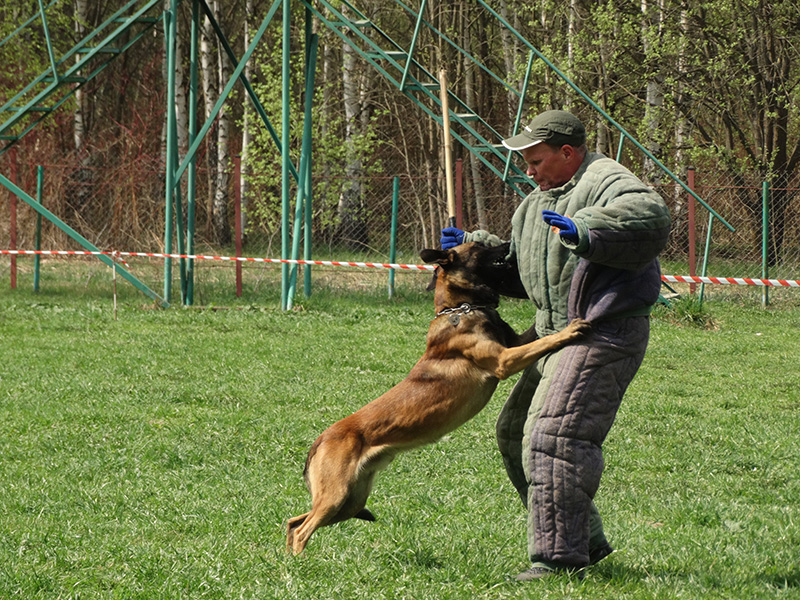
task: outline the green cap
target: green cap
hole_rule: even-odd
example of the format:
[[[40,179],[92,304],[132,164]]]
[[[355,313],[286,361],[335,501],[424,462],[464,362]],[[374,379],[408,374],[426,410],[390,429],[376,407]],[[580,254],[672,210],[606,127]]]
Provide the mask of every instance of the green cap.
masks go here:
[[[540,114],[518,134],[502,141],[503,145],[510,150],[522,150],[542,142],[561,147],[566,144],[577,147],[583,145],[586,139],[586,134],[584,126],[580,120],[569,112],[557,110],[550,110]]]

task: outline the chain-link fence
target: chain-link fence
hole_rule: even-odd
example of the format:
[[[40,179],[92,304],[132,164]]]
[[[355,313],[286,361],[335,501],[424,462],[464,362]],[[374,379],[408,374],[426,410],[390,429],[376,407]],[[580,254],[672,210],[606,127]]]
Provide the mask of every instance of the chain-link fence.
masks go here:
[[[671,240],[662,257],[664,274],[761,278],[765,259],[770,279],[800,279],[800,228],[797,184],[768,185],[766,192],[761,181],[737,181],[721,173],[696,170],[688,175],[697,194],[734,228],[733,232],[717,219],[709,220],[709,212],[695,202],[694,235],[690,235],[689,195],[676,184],[656,186],[674,214]],[[149,162],[111,171],[52,165],[44,169],[43,201],[45,206],[100,248],[149,252],[163,252],[163,174]],[[314,177],[313,233],[314,259],[389,262],[394,177],[365,178],[357,188],[361,197],[344,202],[336,190],[353,189],[352,180]],[[398,181],[398,206],[395,262],[418,263],[420,249],[438,246],[439,230],[448,223],[444,178],[399,176]],[[512,215],[522,198],[495,177],[474,177],[458,170],[455,184],[461,199],[462,228],[468,230],[483,228],[507,238]],[[280,256],[279,190],[252,189],[244,209],[249,221],[246,231],[244,255],[275,257]],[[203,200],[206,195],[202,187],[198,193],[198,253],[231,253],[231,249],[214,247],[210,234],[210,203]],[[17,249],[32,249],[36,213],[20,201],[17,211]],[[43,225],[43,249],[79,249],[78,245],[46,221]],[[36,169],[31,167],[19,170],[17,178],[21,187],[35,197]],[[706,286],[706,295],[725,294],[760,296],[759,289],[722,289],[718,286]],[[7,200],[0,238],[0,247],[9,248],[10,236]],[[339,286],[335,272],[324,278],[324,285]],[[766,202],[767,244],[761,243]],[[364,271],[360,276],[365,280],[386,275]],[[352,273],[340,283],[343,289],[353,285]],[[772,293],[798,295],[797,289],[776,290]],[[272,212],[253,209],[257,205],[273,206]],[[235,202],[232,184],[231,208]],[[7,261],[0,272],[8,272]],[[690,288],[678,285],[681,292]]]
[[[770,185],[765,189],[761,182],[735,181],[723,175],[691,170],[689,178],[692,188],[733,230],[717,218],[710,218],[711,213],[677,184],[655,186],[671,208],[673,225],[670,241],[662,256],[663,270],[665,274],[761,278],[765,268],[770,279],[800,279],[800,225],[798,217],[798,187]],[[431,183],[400,178],[400,195],[397,242],[402,254],[411,260],[422,247],[438,244],[439,229],[447,223],[446,202],[425,197],[418,189]],[[502,237],[509,236],[511,216],[521,200],[496,178],[479,181],[483,194],[483,208],[479,211],[471,194],[475,181],[463,181],[463,229],[468,230],[484,228]],[[391,181],[370,183],[374,209],[367,217],[366,228],[370,242],[362,254],[369,260],[385,259],[387,255],[391,204]],[[337,255],[337,244],[332,240],[321,248],[327,255]],[[433,189],[441,189],[445,182],[437,181]],[[766,224],[767,240],[761,237]],[[689,204],[694,203],[694,211],[690,211]]]

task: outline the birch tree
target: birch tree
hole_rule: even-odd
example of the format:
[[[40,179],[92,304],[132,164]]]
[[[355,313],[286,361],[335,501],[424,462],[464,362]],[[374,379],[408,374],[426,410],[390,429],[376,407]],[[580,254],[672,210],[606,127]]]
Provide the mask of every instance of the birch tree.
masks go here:
[[[247,232],[247,213],[250,192],[249,187],[249,178],[250,166],[249,162],[250,148],[252,141],[253,111],[250,99],[246,96],[242,125],[241,171],[240,175],[241,209],[241,232]],[[248,48],[250,44],[251,28],[251,20],[254,13],[254,0],[246,0],[243,38],[244,42],[244,48]],[[251,81],[254,73],[253,62],[251,59],[245,67],[245,75],[248,81]]]
[[[646,68],[646,83],[645,106],[643,125],[640,129],[644,137],[644,144],[655,158],[660,160],[662,153],[661,141],[662,113],[664,98],[661,45],[663,29],[663,0],[641,0],[642,26],[642,46]],[[644,180],[653,182],[657,177],[657,168],[655,163],[646,156],[643,163],[644,174]]]
[[[232,124],[232,114],[227,100],[219,111],[216,141],[217,149],[217,157],[214,183],[213,222],[215,237],[220,244],[227,245],[231,240],[231,230],[228,217],[230,170],[230,136]],[[229,59],[222,46],[219,42],[217,48],[217,62],[218,68],[217,81],[218,89],[222,89],[229,80],[232,70]],[[219,22],[221,13],[219,0],[214,0],[213,11]]]
[[[216,127],[210,130],[207,141],[207,162],[210,181],[208,203],[209,221],[214,239],[221,244],[228,244],[232,238],[228,218],[228,188],[230,175],[229,168],[229,140],[231,125],[230,111],[226,102],[217,116]],[[213,108],[219,98],[219,92],[228,80],[231,69],[228,58],[220,44],[216,40],[216,36],[209,19],[205,17],[200,49],[200,63],[203,76],[203,94],[205,102],[205,118],[210,116]],[[221,14],[219,1],[215,0],[210,6],[216,21],[220,21]]]
[[[345,124],[344,142],[346,151],[345,178],[339,200],[338,210],[339,224],[339,240],[350,248],[359,249],[367,246],[369,242],[366,225],[365,202],[363,194],[363,163],[358,147],[358,140],[361,135],[366,110],[362,103],[364,92],[362,88],[361,70],[358,63],[358,55],[348,42],[342,42],[342,83]]]
[[[216,57],[213,46],[215,35],[210,20],[204,16],[200,42],[199,53],[203,99],[204,103],[204,121],[209,117],[218,98]],[[206,142],[206,165],[210,180],[212,173],[216,173],[217,157],[217,145],[213,142],[213,138],[216,134],[216,129],[212,127],[207,135]],[[207,223],[212,227],[214,205],[215,189],[213,185],[209,185],[206,200]],[[212,233],[211,229],[208,233]]]
[[[77,221],[90,200],[92,172],[90,168],[91,158],[87,143],[87,135],[89,126],[90,106],[89,99],[83,89],[79,88],[75,94],[75,109],[73,113],[73,141],[75,154],[77,158],[78,168],[73,177],[74,185],[71,190],[71,201],[73,216]],[[83,39],[86,34],[86,26],[89,22],[89,5],[88,0],[75,0],[75,10],[74,31],[77,39]],[[79,53],[75,59],[76,63],[80,61],[82,57]]]

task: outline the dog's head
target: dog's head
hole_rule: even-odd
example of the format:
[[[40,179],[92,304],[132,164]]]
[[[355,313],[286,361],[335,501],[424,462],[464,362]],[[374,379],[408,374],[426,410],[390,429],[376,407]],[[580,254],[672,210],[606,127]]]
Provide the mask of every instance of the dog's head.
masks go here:
[[[475,242],[457,246],[447,250],[428,249],[421,251],[420,255],[423,261],[429,264],[436,264],[440,267],[435,281],[436,287],[446,286],[453,294],[469,295],[470,299],[464,301],[480,303],[497,303],[500,295],[527,298],[527,294],[521,284],[516,264],[507,260],[509,244],[491,247]]]

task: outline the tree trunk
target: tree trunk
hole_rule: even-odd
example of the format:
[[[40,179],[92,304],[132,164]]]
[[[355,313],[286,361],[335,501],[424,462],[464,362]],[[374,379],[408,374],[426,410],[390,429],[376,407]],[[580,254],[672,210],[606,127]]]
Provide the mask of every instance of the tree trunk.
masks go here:
[[[477,229],[487,229],[485,198],[486,197],[479,159],[470,153],[469,160],[470,172],[472,181],[473,199],[478,220]],[[467,61],[465,68],[465,103],[474,111],[478,111],[476,90],[475,64],[471,61]],[[503,41],[505,65],[508,69],[512,69],[514,61],[513,50],[509,36],[504,36]],[[508,131],[512,128],[517,109],[515,102],[517,97],[509,92],[509,104],[508,108],[509,120]],[[473,41],[470,33],[471,29],[468,25],[464,28],[465,40],[465,46],[471,53],[473,50]],[[506,10],[506,1],[501,4],[501,10]],[[472,18],[469,14],[464,18]]]
[[[74,146],[77,153],[81,155],[85,146],[87,106],[86,94],[80,86],[75,92],[76,109],[73,116],[73,134]],[[75,0],[75,17],[74,26],[77,39],[82,39],[86,36],[84,24],[88,22],[88,0]],[[82,56],[77,54],[75,59],[76,63],[80,61]]]
[[[229,169],[230,153],[229,153],[231,121],[231,112],[226,101],[219,114],[217,138],[217,154],[216,175],[214,189],[213,218],[215,238],[220,244],[227,245],[231,240],[231,230],[228,217],[229,191],[230,174]],[[221,44],[217,44],[218,54],[218,89],[222,89],[228,80],[232,69],[227,55],[224,51]],[[218,20],[221,13],[219,0],[215,0],[213,7],[214,13]]]
[[[685,176],[688,165],[685,164],[684,149],[690,138],[690,125],[684,114],[684,107],[687,101],[685,90],[685,82],[688,76],[687,62],[687,41],[691,34],[687,10],[684,6],[681,11],[680,28],[682,34],[678,48],[677,81],[675,85],[675,143],[674,168],[675,172]],[[675,185],[672,199],[673,213],[673,232],[679,250],[685,253],[689,251],[689,232],[688,213],[686,201],[686,193],[681,186]]]
[[[77,225],[84,217],[80,217],[91,200],[91,185],[93,174],[90,168],[91,157],[86,146],[86,139],[89,126],[90,104],[89,99],[81,87],[75,93],[76,106],[73,116],[73,141],[77,164],[77,168],[70,178],[70,185],[68,189],[68,204],[71,208],[70,220]],[[76,38],[81,39],[86,35],[84,24],[89,22],[89,12],[88,0],[75,0],[75,28]],[[82,56],[76,56],[76,62],[80,60]]]
[[[203,27],[200,43],[200,67],[202,75],[202,88],[205,107],[204,120],[208,118],[218,98],[217,85],[217,69],[213,46],[215,35],[209,19],[206,16],[203,20]],[[213,208],[215,193],[214,183],[217,161],[217,144],[212,140],[216,134],[216,129],[212,127],[206,135],[206,168],[208,180],[206,203],[206,215],[207,233],[209,237],[213,236]]]
[[[348,43],[342,42],[343,64],[342,68],[343,98],[345,113],[346,178],[340,195],[338,207],[339,226],[338,239],[347,247],[354,250],[367,248],[369,242],[366,221],[366,209],[362,186],[363,166],[355,143],[361,128],[362,97],[359,82],[357,59],[357,53]]]
[[[577,84],[581,84],[578,80],[578,74],[576,70],[575,59],[575,47],[578,43],[577,38],[580,28],[579,12],[580,8],[579,4],[579,0],[570,0],[570,6],[568,18],[567,33],[567,75]],[[564,106],[565,110],[570,110],[573,103],[573,98],[572,94],[568,94],[565,99]]]
[[[663,15],[661,0],[642,0],[641,4],[642,20],[642,42],[645,59],[645,64],[649,67],[647,75],[644,123],[644,144],[655,158],[660,159],[662,152],[660,141],[661,113],[663,106],[664,95],[663,88],[663,76],[660,69],[659,46],[657,42],[660,38]],[[658,167],[649,157],[645,157],[643,167],[643,179],[648,182],[654,182],[657,177]]]
[[[252,139],[252,122],[254,117],[251,102],[249,98],[245,98],[242,131],[241,167],[240,180],[241,206],[241,230],[244,235],[247,230],[247,219],[249,204],[249,173],[250,169],[249,162],[249,152]],[[246,13],[244,24],[244,49],[248,48],[250,44],[250,22],[254,12],[254,5],[253,0],[247,0],[245,8]],[[252,78],[252,61],[249,61],[245,68],[245,75],[249,82]]]
[[[186,154],[188,150],[188,103],[186,93],[186,85],[184,84],[185,46],[186,45],[180,34],[179,26],[180,20],[175,22],[176,30],[176,36],[175,59],[176,68],[175,77],[175,97],[176,123],[178,150],[178,162],[180,162]]]

